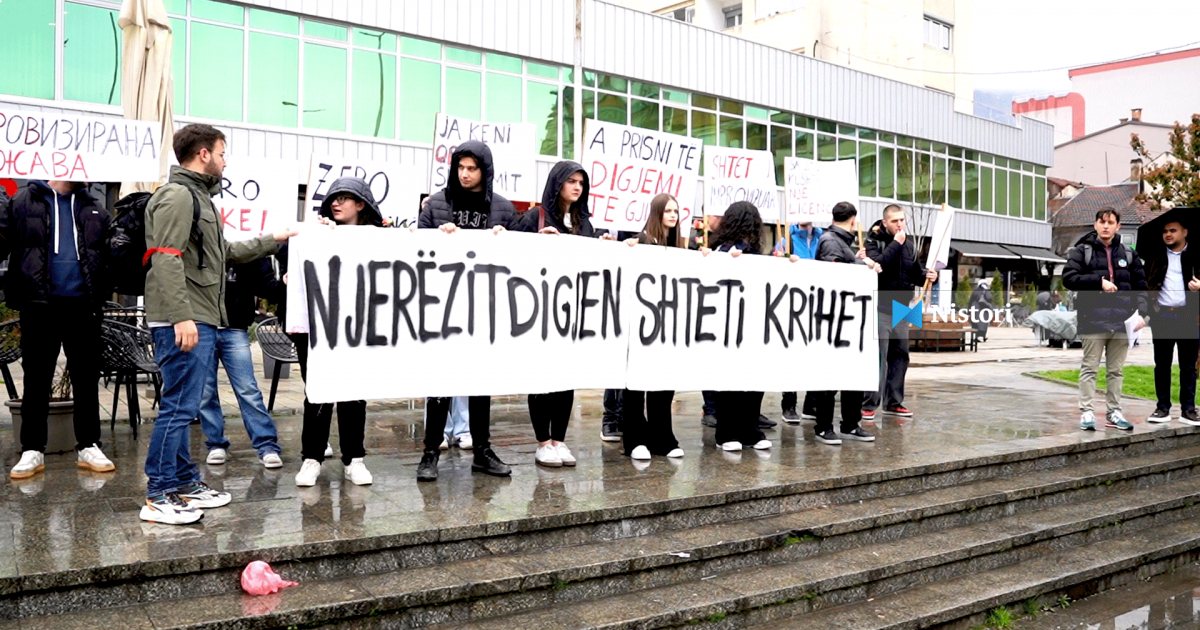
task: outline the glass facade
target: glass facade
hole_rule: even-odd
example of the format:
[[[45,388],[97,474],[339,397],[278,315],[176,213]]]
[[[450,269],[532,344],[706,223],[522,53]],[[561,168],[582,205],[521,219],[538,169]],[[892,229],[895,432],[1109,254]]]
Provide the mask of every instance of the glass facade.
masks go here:
[[[308,128],[356,136],[430,144],[435,114],[441,112],[492,122],[533,122],[541,155],[578,159],[574,145],[574,73],[571,68],[401,35],[210,0],[165,0],[174,34],[175,111],[177,115],[284,128]],[[777,183],[783,185],[785,158],[794,156],[827,161],[853,159],[858,162],[860,195],[864,198],[927,204],[947,203],[968,210],[1046,221],[1045,167],[918,138],[894,134],[585,70],[580,104],[584,117],[701,139],[707,145],[767,150],[773,154]],[[0,19],[9,35],[0,39],[0,57],[10,61],[0,77],[0,94],[54,100],[58,89],[65,100],[116,106],[120,104],[121,33],[115,22],[120,3],[115,0],[69,0],[62,3],[63,15],[55,16],[55,2],[32,0],[0,1]],[[62,70],[56,74],[56,45],[62,48]],[[61,18],[62,41],[57,40],[56,17]]]

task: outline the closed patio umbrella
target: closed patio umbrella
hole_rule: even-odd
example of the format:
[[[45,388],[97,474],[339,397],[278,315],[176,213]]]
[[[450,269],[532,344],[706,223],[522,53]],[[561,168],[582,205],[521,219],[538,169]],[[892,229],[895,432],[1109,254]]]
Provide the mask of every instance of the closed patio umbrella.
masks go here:
[[[136,191],[153,191],[160,183],[165,182],[168,172],[168,157],[173,145],[173,101],[174,93],[171,60],[172,35],[168,17],[162,0],[123,0],[118,24],[123,30],[122,86],[122,105],[125,118],[161,122],[162,142],[160,161],[160,176],[157,182],[127,182],[122,185],[121,196]]]

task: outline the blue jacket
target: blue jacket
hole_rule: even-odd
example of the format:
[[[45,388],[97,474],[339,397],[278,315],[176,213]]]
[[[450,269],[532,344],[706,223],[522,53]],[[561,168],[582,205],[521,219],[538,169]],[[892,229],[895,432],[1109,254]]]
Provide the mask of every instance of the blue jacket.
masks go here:
[[[792,253],[802,259],[817,259],[818,242],[825,231],[815,226],[808,230],[802,230],[797,223],[790,227],[790,232],[792,243]],[[804,237],[808,235],[811,231],[811,241],[807,241]]]

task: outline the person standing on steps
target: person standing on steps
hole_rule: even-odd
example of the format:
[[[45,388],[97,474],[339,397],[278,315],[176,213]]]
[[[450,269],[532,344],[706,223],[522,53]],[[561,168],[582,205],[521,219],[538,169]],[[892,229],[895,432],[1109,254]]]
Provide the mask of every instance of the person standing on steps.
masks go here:
[[[1189,250],[1188,232],[1178,220],[1164,224],[1162,236],[1165,248],[1146,261],[1147,286],[1152,292],[1152,331],[1155,366],[1156,409],[1148,418],[1149,422],[1165,423],[1170,421],[1173,354],[1178,349],[1180,380],[1179,396],[1181,411],[1180,422],[1193,426],[1200,426],[1200,415],[1196,413],[1195,402],[1197,375],[1197,357],[1200,346],[1197,336],[1198,324],[1200,320],[1200,277],[1196,250]]]
[[[472,140],[459,145],[451,154],[447,187],[429,197],[418,216],[418,229],[439,229],[447,233],[453,233],[460,229],[489,229],[496,233],[509,229],[517,218],[511,202],[493,191],[494,166],[491,150],[482,142]],[[490,444],[490,396],[469,396],[468,401],[468,420],[474,449],[472,471],[497,476],[509,476],[512,469],[496,455]],[[417,470],[417,481],[435,481],[438,477],[440,446],[451,409],[452,397],[431,397],[426,399],[426,417],[423,455]]]
[[[792,226],[790,230],[790,236],[792,244],[792,254],[802,260],[816,260],[819,241],[825,230],[815,227],[812,222],[804,222]],[[802,418],[812,420],[816,419],[814,401],[811,395],[806,392],[801,413],[797,413],[798,392],[784,392],[781,399],[782,415],[783,420],[789,424],[798,424]]]

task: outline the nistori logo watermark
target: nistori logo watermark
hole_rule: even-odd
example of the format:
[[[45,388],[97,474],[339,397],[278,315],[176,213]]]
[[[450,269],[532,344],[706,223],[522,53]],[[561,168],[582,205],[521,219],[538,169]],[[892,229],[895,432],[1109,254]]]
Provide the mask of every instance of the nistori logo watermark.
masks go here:
[[[892,327],[894,328],[902,322],[907,322],[918,328],[923,328],[923,318],[922,314],[928,312],[931,316],[931,323],[952,323],[966,325],[980,323],[990,323],[996,321],[997,316],[1002,314],[1004,321],[1010,321],[1012,316],[1011,308],[955,308],[951,306],[938,306],[930,305],[926,308],[921,300],[912,306],[907,306],[893,299],[892,304]]]

